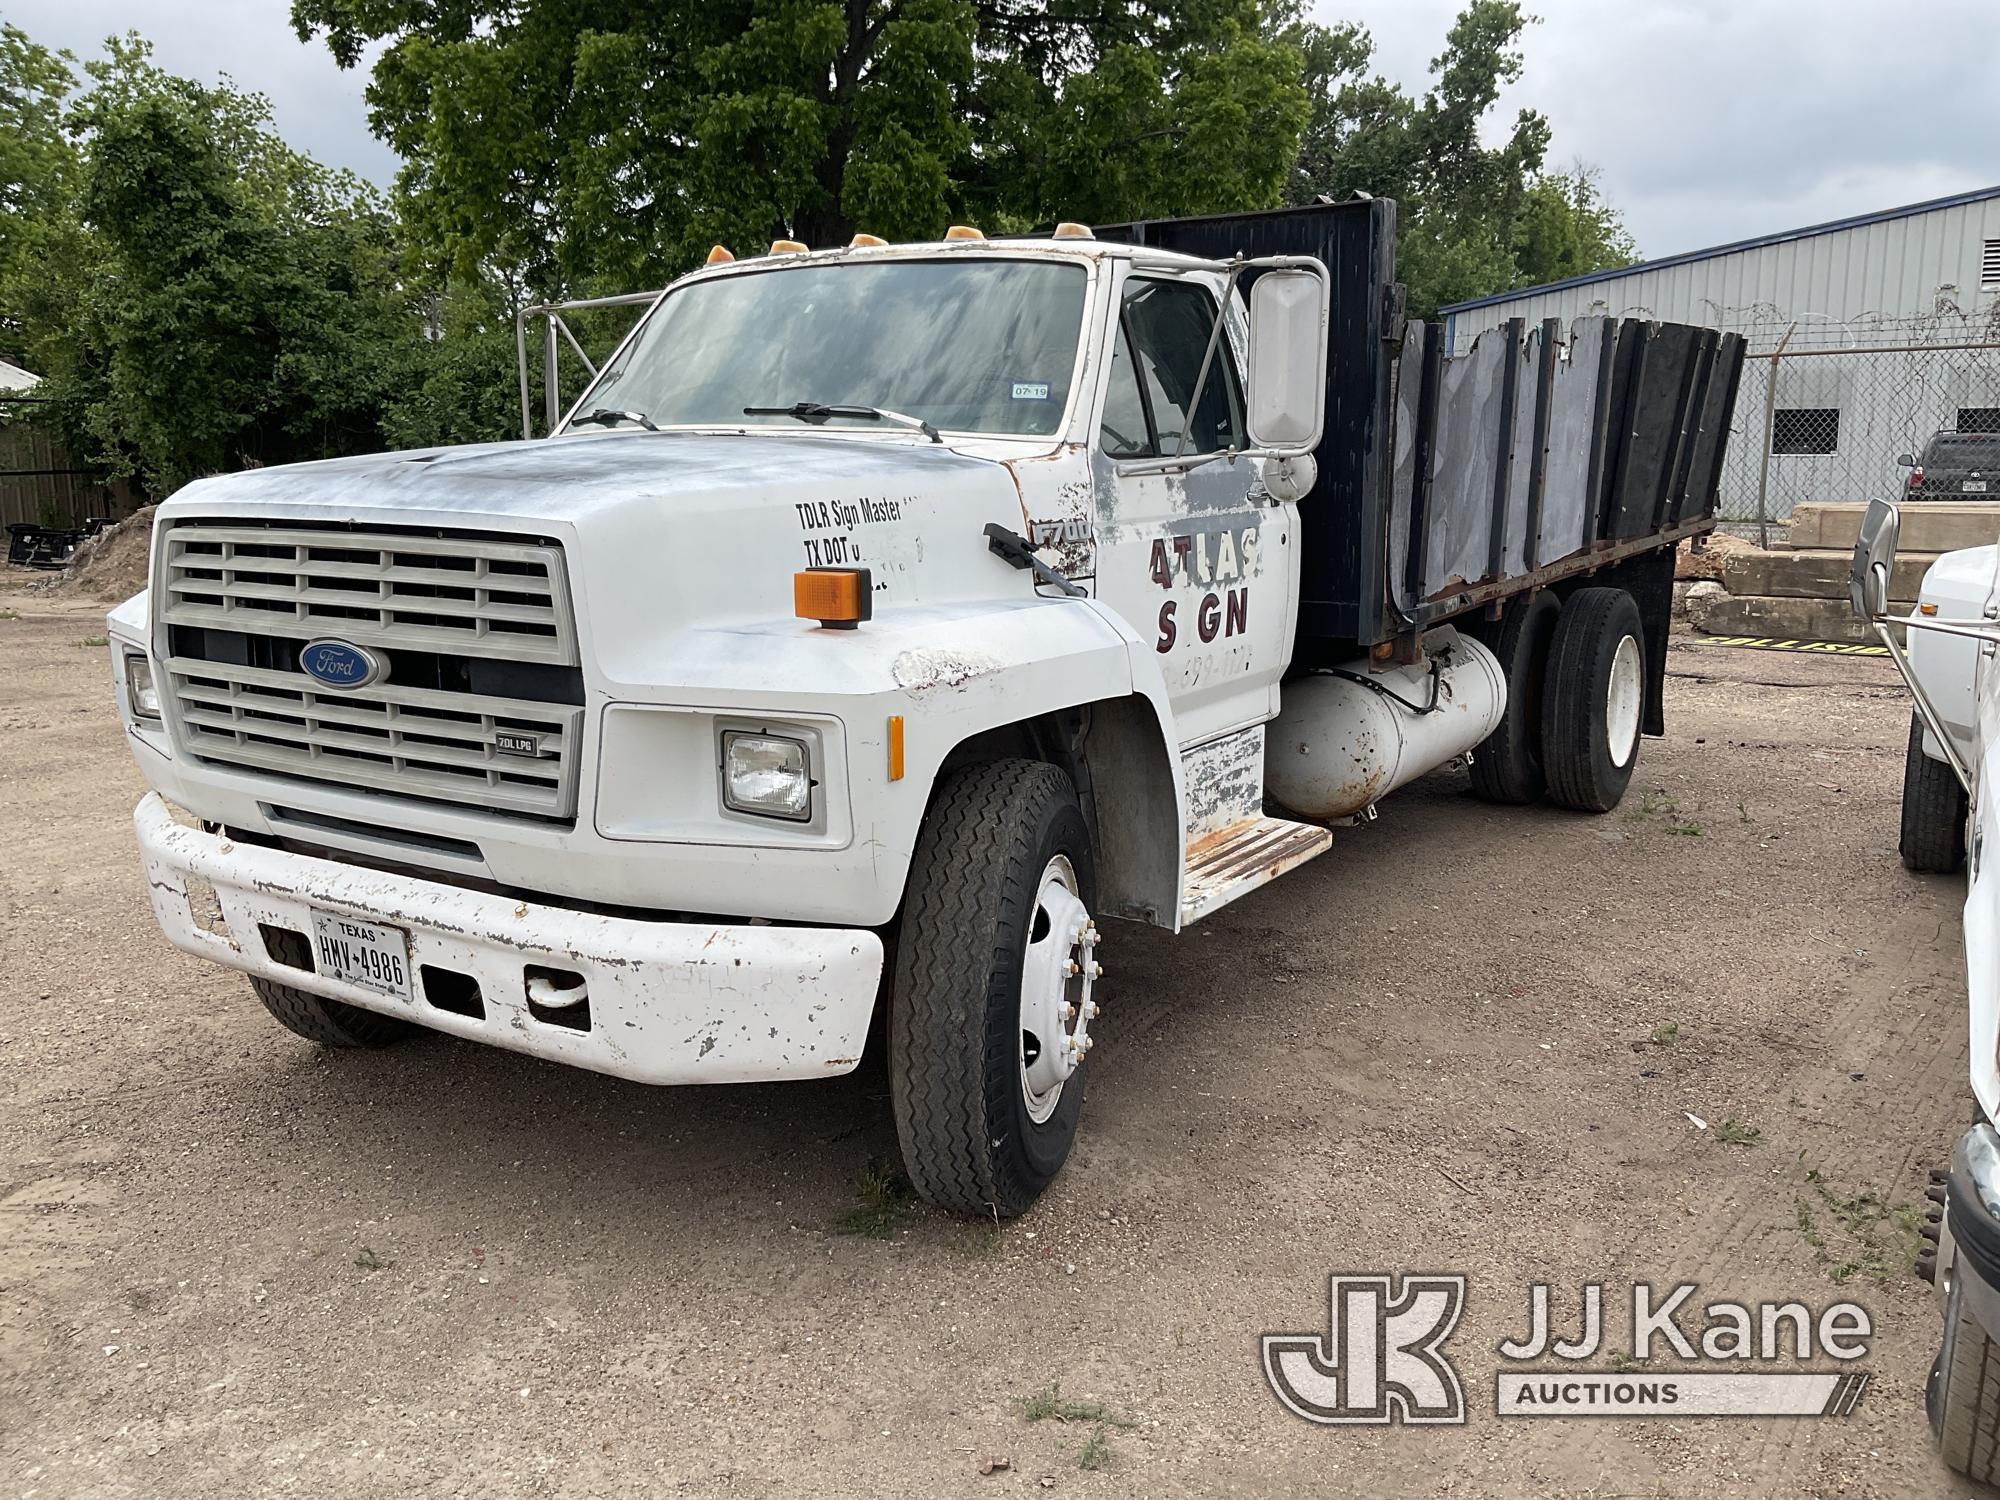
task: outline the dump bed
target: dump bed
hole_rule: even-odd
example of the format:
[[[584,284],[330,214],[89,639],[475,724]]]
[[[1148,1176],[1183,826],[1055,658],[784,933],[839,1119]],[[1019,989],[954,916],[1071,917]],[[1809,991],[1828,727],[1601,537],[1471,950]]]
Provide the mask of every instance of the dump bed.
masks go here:
[[[1313,255],[1329,266],[1333,291],[1326,417],[1316,486],[1302,503],[1300,642],[1302,659],[1347,657],[1514,594],[1616,565],[1713,527],[1722,460],[1744,354],[1740,336],[1687,325],[1600,317],[1527,326],[1517,319],[1483,336],[1462,356],[1448,355],[1441,326],[1406,320],[1395,272],[1396,205],[1387,199],[1242,214],[1103,226],[1099,237],[1208,257]]]

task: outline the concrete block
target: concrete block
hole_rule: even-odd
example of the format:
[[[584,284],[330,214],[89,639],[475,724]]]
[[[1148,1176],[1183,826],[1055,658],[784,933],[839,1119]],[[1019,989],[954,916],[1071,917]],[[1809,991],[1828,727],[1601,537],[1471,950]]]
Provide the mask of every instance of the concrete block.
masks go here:
[[[1938,554],[1967,547],[1987,545],[2000,539],[2000,501],[1918,501],[1903,504],[1899,552]],[[1791,515],[1787,544],[1792,550],[1833,549],[1852,551],[1866,506],[1863,502],[1814,502],[1797,505]]]
[[[1844,594],[1840,599],[1728,594],[1696,595],[1691,592],[1688,602],[1689,622],[1695,629],[1712,635],[1745,636],[1782,640],[1819,641],[1865,644],[1877,641],[1873,631],[1853,617]],[[1909,602],[1893,603],[1893,612],[1907,614],[1914,606]]]
[[[1852,550],[1817,549],[1787,550],[1730,552],[1722,559],[1721,580],[1731,594],[1847,600]],[[1913,599],[1919,592],[1923,576],[1935,555],[1899,549],[1891,582],[1892,593]]]

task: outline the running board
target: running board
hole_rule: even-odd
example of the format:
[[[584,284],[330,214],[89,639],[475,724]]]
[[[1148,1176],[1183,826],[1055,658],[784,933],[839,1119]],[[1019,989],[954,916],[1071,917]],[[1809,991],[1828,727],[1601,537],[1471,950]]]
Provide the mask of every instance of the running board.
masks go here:
[[[1333,837],[1327,828],[1270,817],[1251,817],[1221,829],[1189,848],[1185,865],[1181,923],[1188,926],[1328,850]]]

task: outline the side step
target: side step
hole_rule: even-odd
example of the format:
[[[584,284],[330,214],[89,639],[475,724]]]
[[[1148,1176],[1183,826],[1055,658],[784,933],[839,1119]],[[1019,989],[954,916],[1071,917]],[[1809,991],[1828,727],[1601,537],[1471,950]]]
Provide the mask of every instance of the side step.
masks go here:
[[[1192,845],[1187,852],[1181,920],[1184,926],[1195,922],[1328,850],[1333,838],[1328,828],[1258,815],[1225,827]]]

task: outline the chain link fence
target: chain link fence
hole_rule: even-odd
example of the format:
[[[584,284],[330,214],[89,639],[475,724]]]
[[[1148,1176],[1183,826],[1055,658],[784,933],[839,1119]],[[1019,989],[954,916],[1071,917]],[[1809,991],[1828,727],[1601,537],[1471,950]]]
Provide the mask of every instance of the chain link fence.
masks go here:
[[[1861,500],[1903,492],[1909,476],[1901,457],[1922,458],[1938,434],[2000,433],[2000,338],[1944,342],[1822,343],[1801,339],[1750,352],[1746,359],[1721,486],[1721,517],[1767,542],[1800,503]],[[1969,498],[1986,484],[1984,476],[1963,478],[1966,494],[1938,495],[1938,500]],[[2000,500],[2000,474],[1995,474],[1990,493]]]

